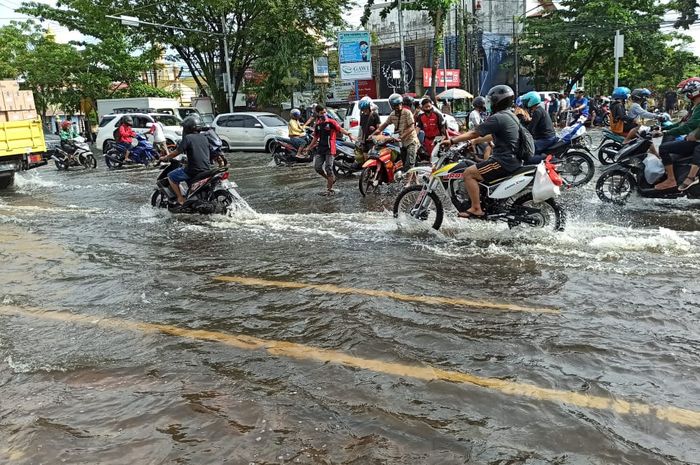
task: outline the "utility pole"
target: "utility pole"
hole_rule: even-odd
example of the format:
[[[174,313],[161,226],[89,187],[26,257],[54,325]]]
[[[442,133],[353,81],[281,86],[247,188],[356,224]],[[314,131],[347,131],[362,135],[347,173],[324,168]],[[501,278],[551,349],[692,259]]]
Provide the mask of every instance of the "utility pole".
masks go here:
[[[614,57],[615,61],[614,82],[614,87],[618,87],[619,79],[619,59],[623,56],[624,50],[624,36],[620,34],[618,29],[615,34],[614,43]]]
[[[403,93],[407,92],[406,74],[405,65],[405,48],[404,44],[403,23],[402,4],[402,0],[398,0],[398,18],[399,28],[400,48],[401,70],[401,77],[402,89]]]
[[[227,90],[227,97],[229,112],[233,112],[234,107],[233,100],[232,77],[231,75],[230,62],[227,33],[228,31],[226,23],[226,19],[225,15],[222,15],[222,29],[224,37],[223,43],[224,47],[224,54],[226,73],[228,81],[225,85],[225,89]]]

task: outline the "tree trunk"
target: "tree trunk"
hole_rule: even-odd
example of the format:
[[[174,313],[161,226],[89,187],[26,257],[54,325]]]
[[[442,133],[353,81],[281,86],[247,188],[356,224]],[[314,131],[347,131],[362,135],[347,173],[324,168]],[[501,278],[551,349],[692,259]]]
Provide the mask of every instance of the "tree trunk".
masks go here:
[[[437,83],[437,71],[442,53],[444,48],[444,26],[445,18],[444,11],[440,9],[436,9],[432,15],[435,32],[434,32],[433,55],[433,60],[431,72],[432,95],[434,100],[437,100],[437,95],[436,91]]]
[[[593,47],[584,61],[574,74],[568,83],[566,89],[566,95],[568,95],[573,87],[573,85],[580,81],[583,77],[588,68],[589,68],[597,57],[598,57],[602,50],[596,47]]]

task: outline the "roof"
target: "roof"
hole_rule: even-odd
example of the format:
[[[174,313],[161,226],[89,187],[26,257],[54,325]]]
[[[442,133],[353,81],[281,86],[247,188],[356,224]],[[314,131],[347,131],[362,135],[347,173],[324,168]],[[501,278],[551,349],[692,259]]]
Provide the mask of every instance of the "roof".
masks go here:
[[[270,115],[279,116],[274,113],[270,112],[235,112],[233,113],[221,113],[217,116],[220,116],[241,115],[258,116],[268,116]]]

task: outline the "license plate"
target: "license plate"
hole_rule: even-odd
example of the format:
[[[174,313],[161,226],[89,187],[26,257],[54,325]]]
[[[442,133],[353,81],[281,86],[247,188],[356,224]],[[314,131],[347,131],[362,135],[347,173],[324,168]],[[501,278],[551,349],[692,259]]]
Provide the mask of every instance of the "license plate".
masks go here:
[[[235,182],[226,180],[222,182],[222,186],[225,188],[237,188],[238,186]]]

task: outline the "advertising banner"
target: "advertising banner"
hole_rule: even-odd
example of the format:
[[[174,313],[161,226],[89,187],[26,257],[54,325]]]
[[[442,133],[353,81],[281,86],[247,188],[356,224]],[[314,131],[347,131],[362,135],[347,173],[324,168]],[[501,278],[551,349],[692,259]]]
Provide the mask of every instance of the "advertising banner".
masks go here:
[[[328,59],[326,56],[322,56],[313,59],[314,73],[314,77],[329,77],[329,68]]]
[[[436,75],[437,87],[445,87],[449,88],[460,87],[460,69],[437,69]],[[427,89],[432,86],[431,77],[432,72],[431,68],[423,68],[423,87]]]
[[[342,31],[338,33],[338,47],[340,71],[340,78],[343,80],[359,80],[372,78],[371,62],[370,39],[369,31]]]

